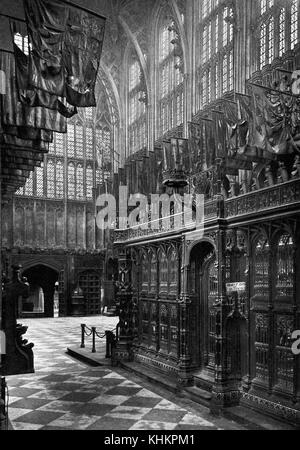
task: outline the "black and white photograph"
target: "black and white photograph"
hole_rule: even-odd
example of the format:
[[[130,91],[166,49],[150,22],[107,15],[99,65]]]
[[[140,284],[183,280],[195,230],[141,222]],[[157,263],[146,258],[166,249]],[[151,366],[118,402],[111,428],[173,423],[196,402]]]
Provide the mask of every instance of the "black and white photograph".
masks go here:
[[[200,448],[207,432],[230,431],[300,431],[300,0],[0,0],[0,275],[0,431],[7,431],[6,437],[22,435],[16,431],[80,431],[87,446],[87,431],[97,431],[97,443],[112,448],[139,448],[165,446]]]

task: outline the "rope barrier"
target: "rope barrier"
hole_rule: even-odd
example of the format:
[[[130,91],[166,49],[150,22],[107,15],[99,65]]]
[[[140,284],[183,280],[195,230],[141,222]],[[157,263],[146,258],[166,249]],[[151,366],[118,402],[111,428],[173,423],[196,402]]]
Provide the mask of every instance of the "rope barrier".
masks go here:
[[[85,348],[85,336],[90,337],[92,334],[92,353],[96,353],[96,345],[95,340],[96,336],[100,339],[102,339],[106,337],[106,343],[107,347],[118,340],[118,325],[114,329],[106,330],[103,335],[99,334],[96,330],[96,327],[91,327],[91,328],[84,324],[81,324],[81,348]],[[111,353],[107,348],[106,357],[110,357]],[[114,334],[116,331],[116,337]],[[112,338],[113,335],[113,340]]]
[[[84,328],[85,335],[89,337],[89,335],[90,337],[93,331],[92,329],[86,326],[85,325],[85,330]],[[86,328],[87,329],[91,332],[90,333],[86,332]]]

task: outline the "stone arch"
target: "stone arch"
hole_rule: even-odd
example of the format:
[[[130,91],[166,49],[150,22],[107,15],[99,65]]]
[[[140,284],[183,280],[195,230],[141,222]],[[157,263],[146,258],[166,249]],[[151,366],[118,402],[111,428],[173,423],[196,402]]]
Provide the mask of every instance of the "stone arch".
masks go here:
[[[191,302],[190,328],[194,330],[194,333],[191,354],[193,358],[193,363],[202,371],[206,371],[211,382],[214,378],[216,330],[218,319],[218,312],[215,306],[219,296],[219,273],[217,263],[217,256],[215,248],[211,241],[203,239],[194,244],[190,253],[189,270],[187,276],[187,289]]]
[[[19,314],[25,311],[35,313],[42,314],[47,317],[53,317],[54,313],[54,298],[55,284],[59,278],[59,269],[51,264],[40,263],[35,262],[35,264],[28,264],[28,266],[22,269],[22,275],[26,277],[30,287],[30,298],[24,303],[32,305],[33,309],[25,307],[24,305],[19,304]]]
[[[58,273],[63,269],[64,269],[64,265],[65,264],[54,261],[54,260],[49,262],[48,260],[47,263],[44,259],[40,258],[35,258],[34,260],[30,260],[28,261],[22,262],[22,273],[36,266],[44,266]]]
[[[141,65],[141,68],[145,78],[145,81],[148,94],[149,95],[150,90],[149,75],[146,60],[136,37],[130,28],[125,20],[121,15],[119,18],[120,23],[122,26],[128,38],[129,44],[128,42],[127,48],[125,52],[125,60],[127,59],[128,55],[126,55],[126,53],[131,45],[133,46],[137,54],[139,61]]]
[[[211,245],[216,253],[217,253],[217,249],[215,241],[212,238],[208,237],[203,237],[203,238],[189,242],[189,244],[187,247],[187,248],[184,261],[184,266],[186,266],[186,267],[190,265],[191,256],[192,252],[195,247],[204,243],[207,243]]]

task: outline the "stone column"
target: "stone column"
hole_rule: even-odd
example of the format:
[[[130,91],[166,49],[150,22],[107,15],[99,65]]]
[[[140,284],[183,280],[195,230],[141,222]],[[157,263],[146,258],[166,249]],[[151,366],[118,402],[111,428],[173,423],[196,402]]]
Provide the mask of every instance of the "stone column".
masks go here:
[[[132,263],[129,251],[125,248],[119,248],[118,250],[119,272],[117,297],[119,306],[119,339],[117,343],[113,360],[113,364],[117,364],[121,361],[132,361],[133,359],[132,345],[133,341],[132,306]]]

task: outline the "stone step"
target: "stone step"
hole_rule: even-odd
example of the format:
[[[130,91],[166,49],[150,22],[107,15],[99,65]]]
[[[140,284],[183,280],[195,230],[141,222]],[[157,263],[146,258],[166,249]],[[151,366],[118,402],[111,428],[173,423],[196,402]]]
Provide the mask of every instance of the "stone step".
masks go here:
[[[167,376],[156,370],[145,366],[139,363],[133,362],[120,362],[120,366],[126,370],[131,372],[140,377],[146,379],[151,382],[175,393],[180,393],[178,388],[176,379],[169,376]]]
[[[71,356],[87,364],[95,367],[98,366],[110,366],[111,364],[111,359],[109,358],[105,358],[105,352],[104,347],[99,351],[95,352],[97,353],[92,353],[90,349],[84,349],[76,347],[68,347],[67,349],[67,353]]]
[[[108,312],[103,312],[102,315],[108,317],[114,317],[118,315],[114,312],[112,311],[106,311]]]
[[[193,387],[188,387],[183,390],[182,393],[184,396],[195,402],[205,406],[209,408],[210,401],[212,396],[210,392],[204,390],[196,386],[191,386]]]
[[[275,419],[269,416],[255,411],[249,408],[246,408],[242,406],[237,406],[233,407],[224,408],[223,415],[227,418],[252,429],[261,430],[294,430],[300,428],[289,424]]]

